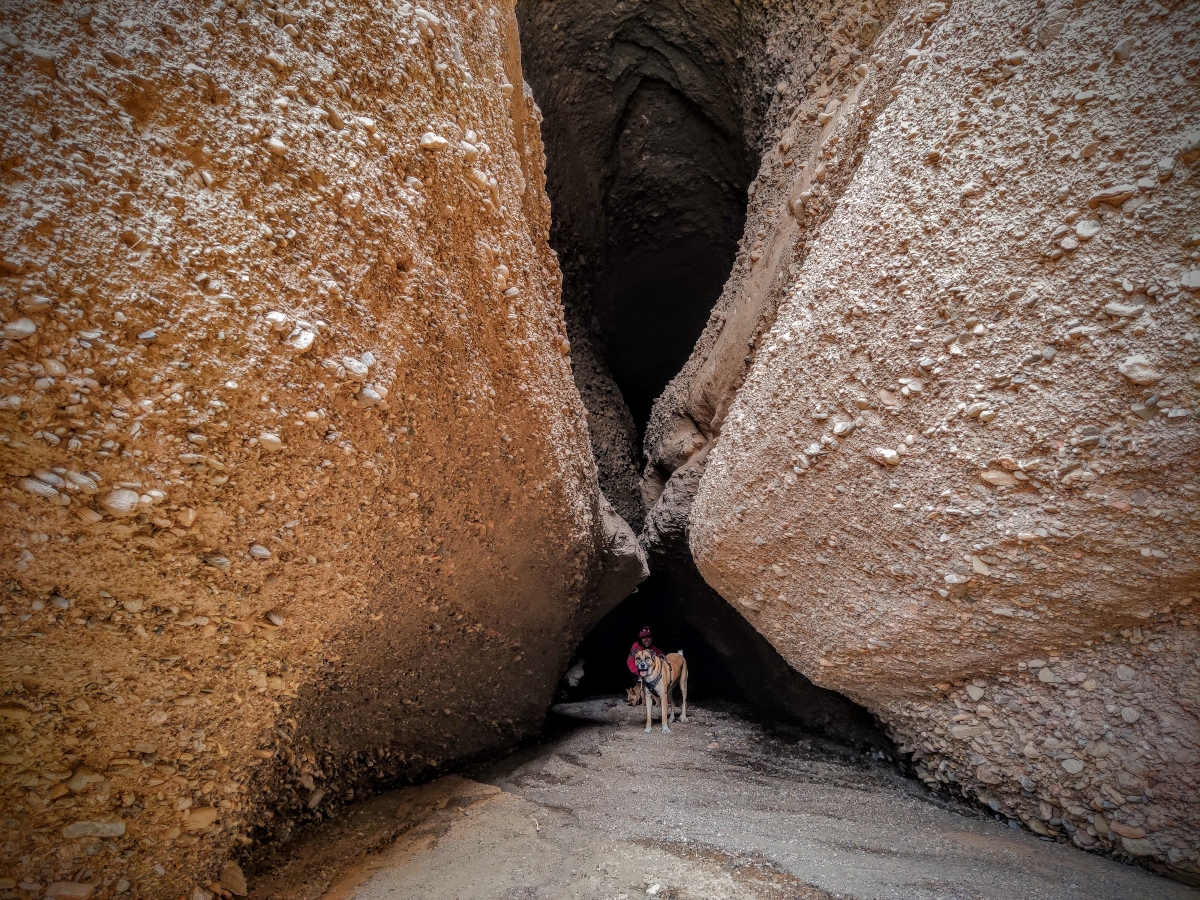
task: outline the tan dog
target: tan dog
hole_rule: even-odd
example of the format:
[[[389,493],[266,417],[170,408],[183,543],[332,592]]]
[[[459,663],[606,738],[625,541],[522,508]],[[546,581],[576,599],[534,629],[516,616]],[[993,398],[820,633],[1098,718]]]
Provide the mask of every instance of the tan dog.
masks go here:
[[[648,649],[639,649],[635,655],[635,664],[645,689],[646,709],[646,733],[652,732],[653,705],[651,699],[656,697],[662,710],[662,733],[670,733],[669,722],[675,720],[674,692],[677,685],[682,693],[682,711],[678,721],[687,723],[686,706],[688,673],[687,665],[682,652],[668,654],[665,658],[659,657]]]
[[[640,678],[635,685],[626,689],[627,701],[628,705],[636,707],[644,702],[644,685]]]

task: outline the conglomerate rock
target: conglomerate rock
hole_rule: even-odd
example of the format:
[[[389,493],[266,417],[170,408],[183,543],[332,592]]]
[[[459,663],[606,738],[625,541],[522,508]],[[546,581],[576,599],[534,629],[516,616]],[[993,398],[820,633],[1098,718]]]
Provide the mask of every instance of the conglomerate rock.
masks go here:
[[[839,70],[820,68],[785,116],[773,105],[774,139],[753,189],[743,253],[691,361],[655,407],[646,452],[660,473],[696,480],[689,459],[704,466],[689,520],[689,543],[700,571],[801,673],[864,704],[887,723],[931,785],[951,784],[1040,833],[1195,877],[1200,836],[1195,778],[1200,749],[1196,548],[1198,367],[1196,235],[1200,196],[1197,13],[1195,5],[964,1],[903,5],[867,52]]]
[[[3,108],[0,435],[4,595],[0,600],[0,882],[91,884],[100,896],[174,897],[217,877],[227,853],[260,837],[278,839],[377,784],[429,775],[480,753],[509,747],[537,727],[573,644],[645,569],[633,535],[602,502],[567,353],[534,103],[522,83],[515,17],[506,2],[200,3],[111,1],[91,5],[8,4],[0,21]]]

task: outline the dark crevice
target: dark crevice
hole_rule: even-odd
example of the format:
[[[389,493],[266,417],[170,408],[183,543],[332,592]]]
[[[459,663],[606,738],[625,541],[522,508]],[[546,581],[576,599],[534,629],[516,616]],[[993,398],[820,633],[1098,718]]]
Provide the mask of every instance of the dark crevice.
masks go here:
[[[753,66],[762,58],[761,9],[709,0],[539,2],[524,0],[518,4],[525,72],[541,110],[552,218],[551,240],[564,274],[563,296],[576,380],[585,405],[602,489],[618,512],[637,529],[643,523],[641,438],[655,401],[688,360],[734,264],[745,221],[748,187],[757,168],[762,85],[776,80]],[[887,749],[891,745],[868,712],[836,693],[820,689],[789,667],[773,646],[701,578],[687,547],[687,511],[702,469],[700,454],[685,477],[673,478],[669,490],[642,534],[654,575],[593,628],[576,650],[585,674],[576,686],[563,688],[563,699],[622,692],[633,683],[624,659],[641,626],[652,626],[664,651],[684,649],[691,672],[691,695],[744,702],[766,718],[811,728],[853,746]]]
[[[606,0],[560,3],[523,0],[518,4],[524,70],[544,117],[542,131],[547,158],[547,188],[552,204],[551,240],[564,274],[563,297],[577,385],[586,405],[602,489],[619,513],[636,526],[642,517],[639,483],[642,468],[641,437],[654,401],[686,361],[732,268],[744,221],[748,187],[758,162],[744,111],[756,105],[746,97],[743,58],[744,18],[735,5],[674,0],[626,5]]]
[[[656,644],[665,652],[683,652],[690,668],[689,699],[700,700],[717,698],[746,703],[749,699],[738,685],[721,654],[689,617],[679,594],[662,574],[654,574],[633,594],[601,620],[582,641],[576,651],[576,661],[582,663],[583,677],[575,686],[564,684],[559,700],[571,701],[597,695],[622,693],[635,682],[625,666],[625,658],[641,627],[648,626],[653,630]]]

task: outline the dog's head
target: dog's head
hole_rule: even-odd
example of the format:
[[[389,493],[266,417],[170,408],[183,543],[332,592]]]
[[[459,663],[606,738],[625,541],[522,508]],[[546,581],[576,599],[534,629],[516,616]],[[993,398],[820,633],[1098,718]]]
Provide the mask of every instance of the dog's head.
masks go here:
[[[650,649],[641,648],[635,654],[634,661],[639,675],[644,676],[650,672],[653,666],[655,655]]]

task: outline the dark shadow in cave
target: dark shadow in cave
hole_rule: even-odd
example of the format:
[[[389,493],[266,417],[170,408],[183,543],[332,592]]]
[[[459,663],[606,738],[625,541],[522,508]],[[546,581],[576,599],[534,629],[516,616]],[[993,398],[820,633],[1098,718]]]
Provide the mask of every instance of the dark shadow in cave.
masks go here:
[[[564,273],[563,293],[572,344],[587,340],[618,386],[640,435],[655,399],[686,362],[732,267],[744,223],[747,188],[758,163],[746,138],[740,45],[743,33],[740,15],[732,4],[669,0],[621,6],[609,0],[551,3],[523,0],[518,5],[525,72],[544,116],[542,134],[547,156],[547,189],[552,202],[552,241]]]
[[[869,712],[838,693],[818,687],[792,668],[746,620],[703,581],[693,567],[694,578],[678,579],[675,568],[659,569],[631,595],[604,617],[579,643],[572,661],[583,660],[584,677],[573,687],[563,681],[557,700],[571,701],[599,695],[621,694],[635,682],[624,661],[642,626],[653,629],[656,645],[665,652],[683,651],[689,667],[689,700],[726,700],[746,705],[766,721],[795,726],[856,748],[895,754],[895,747]]]
[[[626,665],[627,655],[641,628],[648,625],[654,632],[655,644],[666,653],[682,651],[689,664],[689,699],[718,698],[742,702],[747,700],[719,653],[689,618],[682,599],[662,575],[654,574],[633,594],[604,617],[585,637],[576,650],[575,659],[583,660],[584,676],[576,687],[565,689],[559,699],[570,701],[598,695],[622,693],[635,682]]]

